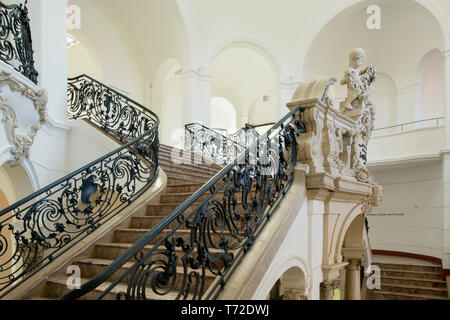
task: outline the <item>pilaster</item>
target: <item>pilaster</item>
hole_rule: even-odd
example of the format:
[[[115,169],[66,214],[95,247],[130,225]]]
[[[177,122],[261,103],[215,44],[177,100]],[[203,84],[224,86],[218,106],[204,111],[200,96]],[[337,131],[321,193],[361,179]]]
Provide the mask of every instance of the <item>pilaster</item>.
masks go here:
[[[182,86],[182,125],[195,122],[199,122],[208,127],[211,127],[211,75],[202,73],[201,70],[183,70],[180,75]]]

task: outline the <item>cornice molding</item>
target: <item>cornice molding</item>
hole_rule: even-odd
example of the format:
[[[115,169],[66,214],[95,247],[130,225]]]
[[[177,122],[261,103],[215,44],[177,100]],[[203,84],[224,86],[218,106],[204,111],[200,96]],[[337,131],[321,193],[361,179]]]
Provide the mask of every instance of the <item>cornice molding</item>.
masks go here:
[[[192,69],[188,69],[186,70],[182,70],[180,74],[181,79],[191,78],[195,78],[196,80],[203,81],[211,81],[212,77],[210,74],[202,73],[200,71]]]
[[[413,90],[421,90],[422,88],[422,83],[418,82],[416,82],[411,84],[397,89],[397,94],[403,94]]]

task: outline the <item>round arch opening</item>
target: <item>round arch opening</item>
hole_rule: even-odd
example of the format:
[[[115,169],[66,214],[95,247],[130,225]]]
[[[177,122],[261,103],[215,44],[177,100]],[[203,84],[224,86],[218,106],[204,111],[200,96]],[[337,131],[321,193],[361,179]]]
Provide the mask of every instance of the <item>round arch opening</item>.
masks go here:
[[[211,89],[212,97],[221,97],[227,100],[234,106],[236,113],[236,127],[241,128],[252,120],[252,125],[257,125],[276,121],[279,117],[280,111],[280,98],[278,81],[279,77],[277,69],[269,55],[260,48],[252,44],[241,42],[236,42],[228,45],[221,49],[215,56],[212,62],[212,76]],[[258,101],[267,102],[258,104]]]

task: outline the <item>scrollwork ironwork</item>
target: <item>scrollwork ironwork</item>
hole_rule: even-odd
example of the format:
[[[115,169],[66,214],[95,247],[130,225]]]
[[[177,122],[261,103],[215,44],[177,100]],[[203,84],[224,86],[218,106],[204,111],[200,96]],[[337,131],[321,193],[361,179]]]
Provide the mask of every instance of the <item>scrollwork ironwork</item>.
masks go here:
[[[108,287],[98,296],[98,299],[109,298],[137,300],[154,299],[181,299],[185,300],[216,299],[227,282],[246,254],[252,247],[271,216],[276,214],[276,210],[293,183],[297,154],[298,139],[306,130],[303,118],[304,109],[299,106],[286,116],[229,164],[206,184],[119,257],[106,270],[83,285],[80,289],[69,292],[61,299],[77,299],[94,290],[101,284]]]
[[[59,180],[0,212],[0,297],[4,295],[101,226],[128,206],[151,186],[158,176],[158,151],[159,147],[158,130],[159,120],[156,115],[142,106],[87,76],[81,76],[69,81],[68,107],[71,119],[87,119],[90,123],[103,129],[110,135],[122,142],[123,146]]]
[[[209,128],[198,123],[192,123],[185,126],[185,149],[192,152],[199,152],[204,156],[217,163],[222,165],[227,164],[235,160],[237,156],[245,150],[246,147]]]
[[[31,33],[29,22],[28,11],[26,4],[12,5],[6,5],[0,2],[0,59],[13,67],[37,85],[38,73],[35,69],[34,64]]]

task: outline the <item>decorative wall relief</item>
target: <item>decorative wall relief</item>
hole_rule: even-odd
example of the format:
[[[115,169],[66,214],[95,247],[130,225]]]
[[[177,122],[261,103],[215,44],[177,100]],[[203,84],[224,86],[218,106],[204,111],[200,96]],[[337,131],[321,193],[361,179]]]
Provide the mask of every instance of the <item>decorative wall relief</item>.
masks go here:
[[[0,110],[3,114],[1,121],[4,125],[8,142],[12,145],[11,153],[15,159],[10,161],[10,166],[18,166],[22,164],[24,160],[30,157],[30,152],[36,135],[39,130],[46,122],[46,107],[48,100],[47,90],[41,89],[36,92],[18,81],[8,72],[2,71],[0,74]],[[8,98],[4,96],[2,89],[6,86],[9,86],[11,92],[19,92],[22,96],[31,100],[39,117],[39,121],[35,124],[29,126],[26,134],[18,134],[16,129],[19,127],[18,116],[11,105],[8,102]]]

